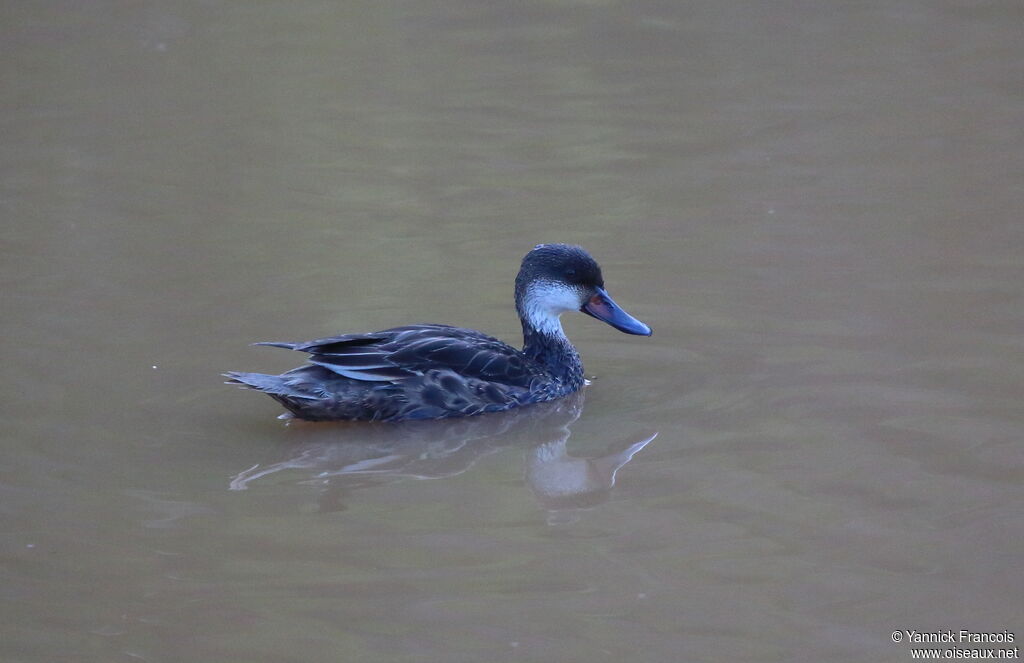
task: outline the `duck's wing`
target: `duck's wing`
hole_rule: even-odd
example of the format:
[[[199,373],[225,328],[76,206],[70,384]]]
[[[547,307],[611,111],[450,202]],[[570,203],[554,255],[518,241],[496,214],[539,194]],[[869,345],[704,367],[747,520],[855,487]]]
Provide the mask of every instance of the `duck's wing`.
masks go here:
[[[265,343],[261,344],[307,352],[311,355],[309,361],[350,379],[380,382],[396,382],[436,370],[449,370],[461,376],[526,389],[539,374],[539,369],[514,348],[499,340],[477,331],[449,326],[421,324],[401,327],[365,334],[349,334],[300,343]]]

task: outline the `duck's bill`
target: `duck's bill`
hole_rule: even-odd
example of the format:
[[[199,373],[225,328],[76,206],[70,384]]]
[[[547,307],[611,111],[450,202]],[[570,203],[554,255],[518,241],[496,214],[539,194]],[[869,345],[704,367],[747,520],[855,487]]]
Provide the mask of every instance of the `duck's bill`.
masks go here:
[[[638,335],[650,336],[652,332],[650,327],[633,317],[617,305],[603,288],[597,288],[596,293],[581,307],[581,311],[599,320],[603,321],[622,332]]]

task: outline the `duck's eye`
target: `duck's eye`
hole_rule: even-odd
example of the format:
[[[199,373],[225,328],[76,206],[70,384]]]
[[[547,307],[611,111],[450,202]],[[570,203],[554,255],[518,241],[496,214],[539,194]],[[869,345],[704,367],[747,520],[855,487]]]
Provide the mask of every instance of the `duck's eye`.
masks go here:
[[[572,277],[576,275],[576,270],[572,268],[570,268],[565,271],[565,275],[569,277]]]

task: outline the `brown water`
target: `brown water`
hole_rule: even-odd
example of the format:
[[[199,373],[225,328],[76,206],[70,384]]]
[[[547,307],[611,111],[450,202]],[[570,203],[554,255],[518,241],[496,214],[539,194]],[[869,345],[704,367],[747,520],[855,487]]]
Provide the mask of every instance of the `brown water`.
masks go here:
[[[0,659],[7,661],[909,661],[909,645],[891,642],[894,629],[1010,631],[1024,639],[1024,362],[1024,5],[1013,2],[724,3],[720,2],[142,3],[8,3],[0,12],[2,436],[0,440]],[[510,285],[523,252],[542,240],[582,243],[602,262],[610,292],[656,331],[651,339],[626,336],[581,315],[565,322],[595,381],[581,401],[478,420],[407,427],[284,425],[269,398],[220,385],[221,370],[286,370],[301,357],[248,342],[303,339],[425,320],[471,326],[516,341]]]

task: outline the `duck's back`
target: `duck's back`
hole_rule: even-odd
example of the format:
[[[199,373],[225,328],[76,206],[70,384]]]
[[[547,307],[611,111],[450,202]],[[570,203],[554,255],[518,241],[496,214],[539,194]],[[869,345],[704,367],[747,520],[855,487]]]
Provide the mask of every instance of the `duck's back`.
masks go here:
[[[412,419],[432,419],[499,411],[564,395],[541,366],[510,345],[478,331],[444,325],[422,324],[394,328],[366,334],[349,334],[300,343],[262,343],[309,353],[309,364],[278,376],[249,373],[228,373],[233,381],[270,394],[298,418],[313,420],[338,419],[392,421]]]

